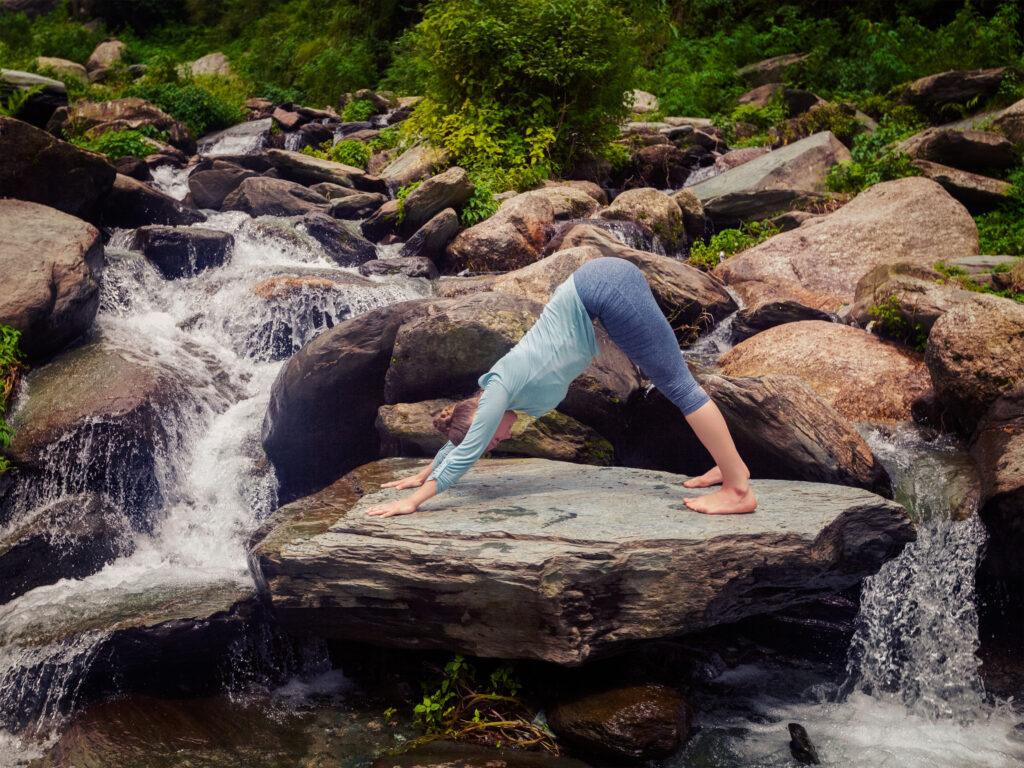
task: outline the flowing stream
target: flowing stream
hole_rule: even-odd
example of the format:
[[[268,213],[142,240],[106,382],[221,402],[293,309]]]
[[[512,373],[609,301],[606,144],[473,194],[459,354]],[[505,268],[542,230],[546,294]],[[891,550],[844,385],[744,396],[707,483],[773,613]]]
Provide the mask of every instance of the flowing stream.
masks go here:
[[[248,536],[276,504],[274,479],[258,441],[270,389],[284,359],[316,335],[344,319],[381,306],[431,293],[427,281],[405,278],[369,279],[334,264],[317,244],[285,220],[220,212],[199,226],[232,233],[236,242],[228,264],[187,279],[166,281],[140,255],[127,250],[131,232],[117,232],[111,242],[95,336],[112,348],[183,378],[188,394],[160,414],[170,438],[156,459],[161,504],[151,529],[136,533],[126,554],[90,577],[36,588],[0,608],[0,768],[26,765],[44,752],[67,725],[84,671],[117,626],[146,617],[165,617],[167,606],[191,599],[232,600],[253,592],[245,552]],[[701,731],[668,766],[790,766],[785,723],[804,723],[827,766],[1011,767],[1024,762],[1024,747],[1011,706],[987,698],[978,673],[974,567],[985,533],[977,519],[968,460],[954,443],[927,439],[910,426],[865,433],[918,524],[918,540],[865,584],[845,679],[838,682],[813,664],[792,660],[722,669],[710,674],[698,706]],[[361,765],[393,735],[372,736],[369,717],[352,704],[346,679],[321,665],[268,695],[271,702],[311,699],[350,711],[347,727],[307,706],[295,726],[226,696],[197,701],[187,709],[226,724],[224,733],[206,733],[224,756],[199,765],[295,765],[313,732],[330,734],[320,753],[346,755],[344,764]],[[128,746],[154,758],[145,765],[181,764],[156,758],[181,748],[168,726],[156,736],[147,730],[171,702],[151,702],[142,708],[101,703],[103,727],[121,727],[118,745],[100,741],[97,764],[133,765]],[[52,449],[47,484],[39,494],[24,499],[18,515],[80,489],[80,476],[104,456],[98,445],[76,444],[76,450]],[[691,351],[691,358],[709,365],[729,344],[726,322]],[[156,173],[157,184],[176,197],[184,194],[184,172],[164,168]],[[103,748],[130,755],[124,762],[103,760]],[[33,397],[30,380],[20,400]]]

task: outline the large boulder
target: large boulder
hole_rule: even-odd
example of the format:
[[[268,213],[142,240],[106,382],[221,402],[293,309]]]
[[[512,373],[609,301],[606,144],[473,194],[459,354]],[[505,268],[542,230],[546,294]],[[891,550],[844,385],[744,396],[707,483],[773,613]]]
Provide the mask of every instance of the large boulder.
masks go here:
[[[132,97],[100,102],[80,101],[70,108],[64,130],[75,135],[86,134],[90,136],[97,136],[112,130],[135,130],[146,127],[166,133],[170,144],[188,153],[193,153],[197,147],[186,126],[173,118],[154,105],[140,98]]]
[[[548,722],[557,736],[585,754],[601,756],[614,761],[652,760],[671,756],[690,735],[692,728],[692,710],[676,690],[657,683],[613,688],[589,692],[555,704],[547,712]]]
[[[1016,147],[1024,146],[1024,99],[1004,109],[992,122],[992,128],[1008,138]]]
[[[281,178],[305,185],[327,182],[368,192],[387,193],[387,185],[381,179],[371,176],[361,169],[294,151],[279,149],[271,149],[266,152],[266,157]]]
[[[808,54],[800,53],[792,53],[777,56],[749,64],[736,70],[735,76],[754,86],[764,85],[769,83],[782,82],[788,73],[800,68],[808,57]]]
[[[366,218],[376,211],[388,199],[381,193],[368,193],[356,192],[356,193],[339,197],[333,199],[328,210],[329,215],[339,219],[362,219]]]
[[[1024,304],[996,296],[978,295],[971,301],[956,304],[936,321],[929,336],[925,359],[933,381],[936,397],[945,410],[945,421],[969,435],[978,421],[998,398],[1008,394],[1024,384]]]
[[[777,326],[755,335],[737,345],[721,358],[720,367],[725,375],[737,377],[759,376],[769,374],[793,375],[802,379],[823,399],[845,417],[856,422],[899,422],[910,420],[912,402],[931,393],[930,379],[922,358],[897,345],[853,327],[820,320],[806,320]]]
[[[141,227],[135,230],[130,248],[142,251],[148,260],[153,263],[164,277],[170,279],[193,276],[207,269],[223,265],[229,257],[234,244],[233,236],[225,232],[197,227],[173,227],[157,225]]]
[[[599,212],[598,216],[603,219],[617,221],[622,220],[635,222],[649,229],[661,242],[668,251],[676,251],[687,243],[680,206],[672,198],[653,188],[646,187],[628,190],[617,196],[610,205]]]
[[[263,119],[251,120],[205,136],[198,143],[198,151],[202,154],[208,156],[237,157],[259,152],[268,143],[273,125],[271,118],[267,117]]]
[[[688,151],[681,149],[670,142],[643,147],[632,154],[631,160],[632,168],[623,185],[627,188],[637,188],[652,187],[658,189],[678,189],[684,184],[691,173],[699,164],[698,160]]]
[[[408,257],[400,256],[398,257],[377,258],[363,262],[358,268],[360,274],[366,276],[384,276],[401,275],[414,278],[436,279],[438,275],[436,267],[430,259],[414,256]]]
[[[196,171],[189,175],[187,182],[192,201],[198,208],[220,210],[225,200],[245,179],[256,176],[256,172],[222,161],[215,161],[210,168]]]
[[[912,165],[920,171],[923,176],[937,182],[955,199],[965,206],[969,212],[975,215],[993,210],[1008,202],[1013,187],[1009,182],[926,160],[913,160]]]
[[[65,84],[59,80],[33,73],[4,69],[0,69],[0,103],[6,103],[17,92],[22,92],[26,97],[12,116],[41,128],[45,127],[56,110],[68,106],[68,96]]]
[[[99,231],[77,218],[39,204],[10,199],[0,199],[0,325],[10,326],[21,332],[21,348],[32,361],[44,358],[58,351],[83,334],[91,327],[99,305],[99,285],[103,267],[104,253]]]
[[[588,464],[610,465],[613,457],[612,445],[591,428],[555,410],[538,419],[521,413],[512,429],[511,436],[494,449],[500,454],[542,458]],[[382,454],[397,456],[434,456],[448,439],[435,429],[432,422],[433,414],[455,401],[448,399],[435,399],[414,403],[403,403],[383,406],[379,409],[376,425],[381,441]]]
[[[734,378],[717,375],[698,375],[698,380],[723,413],[739,450],[755,478],[794,479],[854,486],[887,495],[892,491],[888,475],[852,424],[798,377],[785,375],[768,375],[750,378]],[[630,405],[629,430],[625,439],[616,445],[618,458],[625,464],[697,475],[711,468],[711,459],[676,407],[658,391],[653,389]]]
[[[112,39],[99,43],[87,60],[85,65],[87,70],[92,74],[97,71],[108,69],[121,60],[126,48],[124,43],[116,39]]]
[[[206,217],[196,209],[140,181],[122,174],[117,174],[112,189],[103,203],[102,224],[114,227],[133,228],[154,224],[181,226],[205,221]]]
[[[791,299],[775,301],[768,300],[745,306],[736,313],[730,328],[732,341],[737,344],[765,330],[789,323],[811,320],[834,322],[838,320],[837,316],[813,307],[809,307]]]
[[[426,258],[436,263],[442,260],[446,248],[458,233],[460,229],[460,222],[456,211],[450,207],[438,213],[418,229],[403,245],[400,253],[401,257],[413,257]]]
[[[284,502],[323,487],[351,469],[377,457],[379,442],[374,424],[379,407],[384,404],[384,380],[392,355],[395,338],[401,325],[425,312],[428,301],[405,302],[369,312],[345,321],[305,345],[284,365],[273,386],[263,426],[262,442],[280,483],[279,496]]]
[[[839,163],[852,160],[848,149],[828,130],[782,147],[692,186],[690,190],[698,197],[716,229],[732,227],[747,221],[762,219],[778,212],[806,206],[823,200],[826,193],[825,183],[830,168]]]
[[[84,493],[63,498],[32,512],[31,516],[0,534],[0,603],[4,603],[34,588],[66,578],[75,579],[93,574],[120,555],[131,550],[132,532],[124,516],[97,493]]]
[[[979,253],[977,227],[968,212],[936,182],[918,176],[878,184],[865,191],[834,213],[807,221],[796,229],[782,233],[723,262],[714,272],[748,300],[764,286],[778,298],[786,298],[788,283],[820,296],[815,308],[834,310],[851,301],[858,281],[873,268],[885,263],[906,262],[929,265],[938,261]],[[794,297],[810,307],[809,301]]]
[[[465,170],[459,167],[452,167],[437,175],[426,179],[406,196],[402,208],[401,231],[407,235],[412,234],[436,215],[449,208],[460,210],[473,194],[474,187]]]
[[[232,73],[230,63],[226,55],[220,52],[212,52],[193,61],[188,67],[192,76],[208,76],[212,75],[224,77],[230,77]]]
[[[39,56],[33,61],[37,71],[52,74],[61,80],[73,79],[83,83],[88,83],[87,71],[84,66],[75,62],[66,59],[54,57]]]
[[[913,158],[932,162],[975,173],[1000,173],[1018,164],[1020,159],[1012,143],[1006,138],[998,134],[976,130],[960,130],[938,127],[927,129],[904,140],[897,145],[898,150]]]
[[[903,88],[900,99],[903,103],[911,105],[934,122],[940,122],[957,114],[956,107],[973,102],[981,102],[996,94],[1005,77],[1013,72],[1009,67],[1000,67],[987,69],[948,71],[923,77],[910,83]]]
[[[102,202],[113,186],[116,172],[105,157],[80,149],[22,121],[0,116],[0,157],[4,158],[0,166],[0,197],[13,197],[46,205],[94,223],[98,221]]]
[[[345,267],[358,266],[377,257],[376,247],[361,235],[358,227],[352,222],[340,221],[320,212],[311,212],[305,214],[297,224],[298,229],[308,234],[321,245],[330,258],[340,265]]]
[[[682,503],[684,477],[661,472],[536,460],[482,460],[453,489],[426,503],[420,514],[385,520],[366,515],[367,507],[408,493],[379,489],[382,483],[419,470],[423,461],[387,459],[360,468],[325,490],[279,509],[255,536],[250,561],[280,623],[285,630],[404,648],[437,649],[490,657],[535,659],[569,665],[621,651],[636,641],[673,636],[796,605],[856,585],[914,538],[913,527],[901,506],[860,489],[793,482],[755,481],[760,504],[757,514],[728,519],[691,513]]]
[[[287,216],[302,215],[310,212],[323,211],[330,204],[326,198],[298,183],[282,179],[260,176],[259,177],[243,178],[235,189],[226,196],[222,204],[222,209],[242,211],[254,216],[270,215],[275,216]]]
[[[446,164],[448,160],[447,153],[428,144],[418,144],[406,150],[386,166],[380,173],[380,178],[396,189],[425,178],[434,173]]]

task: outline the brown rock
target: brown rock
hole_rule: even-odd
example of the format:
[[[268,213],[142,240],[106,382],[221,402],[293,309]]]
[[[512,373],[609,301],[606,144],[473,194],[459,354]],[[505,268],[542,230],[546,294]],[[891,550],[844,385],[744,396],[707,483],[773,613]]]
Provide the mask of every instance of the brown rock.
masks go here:
[[[1018,147],[1024,144],[1024,99],[1004,109],[993,121],[992,128],[1003,135]]]
[[[912,177],[875,185],[832,214],[809,221],[794,230],[780,234],[725,261],[715,272],[728,284],[742,291],[742,284],[752,281],[769,285],[794,284],[821,296],[821,303],[800,302],[818,308],[835,310],[852,300],[857,282],[870,270],[881,264],[903,261],[929,265],[937,261],[978,252],[977,228],[969,213],[937,183],[927,179]]]
[[[800,67],[808,57],[808,54],[792,53],[774,57],[753,63],[736,70],[735,75],[753,85],[760,85],[782,81],[787,73]]]
[[[912,163],[924,176],[937,182],[973,214],[984,213],[995,209],[1007,202],[1013,186],[1008,182],[928,161],[917,159]]]
[[[222,209],[243,211],[254,216],[268,215],[277,216],[291,216],[324,210],[329,203],[327,199],[299,184],[282,179],[266,177],[249,177],[241,180],[237,187],[223,200]]]
[[[188,153],[195,153],[196,143],[185,126],[152,104],[140,98],[132,97],[100,102],[80,101],[69,108],[65,130],[75,134],[87,134],[94,137],[112,130],[135,130],[148,126],[154,130],[167,133],[169,143]]]
[[[126,47],[124,43],[116,39],[114,40],[108,40],[99,44],[94,50],[86,62],[85,67],[91,73],[97,70],[107,69],[121,60]]]
[[[412,234],[437,214],[448,208],[460,210],[473,194],[474,187],[465,170],[457,166],[448,169],[442,173],[426,179],[405,198],[400,225],[401,231],[407,235]]]
[[[161,224],[175,226],[192,224],[204,221],[206,217],[197,210],[149,186],[145,183],[118,173],[115,178],[113,187],[104,202],[102,218],[105,226],[132,228],[153,224]]]
[[[686,241],[681,209],[674,199],[653,188],[639,188],[625,191],[616,197],[609,206],[597,214],[602,219],[632,221],[645,227],[658,237],[666,249],[674,251],[685,245]]]
[[[930,393],[930,382],[923,360],[899,347],[852,327],[818,320],[807,320],[778,326],[762,332],[735,346],[720,361],[722,373],[736,377],[773,374],[798,376],[826,401],[845,417],[857,422],[909,421],[911,402]]]
[[[900,98],[903,103],[912,105],[934,122],[949,118],[950,114],[955,114],[953,106],[966,104],[973,101],[980,102],[994,95],[998,90],[1005,76],[1013,70],[1005,67],[986,69],[948,71],[924,77],[910,83],[904,88]]]
[[[770,328],[789,323],[811,320],[834,322],[838,320],[836,316],[818,309],[806,306],[794,300],[781,300],[777,301],[763,301],[753,305],[746,305],[736,313],[731,325],[731,338],[734,343],[738,343]]]
[[[1018,164],[1020,159],[1011,142],[999,134],[975,130],[958,130],[938,127],[929,129],[908,138],[897,145],[897,149],[915,159],[928,161],[975,173],[999,172],[1004,171]]]

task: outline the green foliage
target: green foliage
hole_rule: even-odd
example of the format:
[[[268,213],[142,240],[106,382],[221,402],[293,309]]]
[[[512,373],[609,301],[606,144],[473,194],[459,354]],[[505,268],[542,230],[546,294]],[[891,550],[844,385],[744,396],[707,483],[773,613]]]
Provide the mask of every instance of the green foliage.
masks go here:
[[[469,0],[460,3],[432,0],[424,10],[424,18],[409,39],[426,77],[425,98],[409,120],[409,128],[449,151],[457,163],[469,169],[495,169],[508,171],[507,183],[521,188],[549,175],[557,167],[598,148],[617,136],[617,121],[627,116],[626,93],[632,86],[638,52],[633,28],[621,12],[604,0]]]
[[[976,216],[975,221],[977,225],[981,252],[987,254],[1013,255],[1024,256],[1024,169],[1019,168],[1010,173],[1009,180],[1012,186],[1009,200],[997,210]]]
[[[102,42],[106,35],[102,27],[95,29],[86,28],[79,22],[71,20],[65,7],[61,5],[55,12],[30,20],[23,14],[4,14],[0,27],[0,62],[5,68],[29,69],[32,61],[39,56],[59,57],[78,62],[85,62],[98,43]]]
[[[754,246],[779,233],[780,229],[768,221],[747,222],[737,229],[725,229],[712,236],[708,242],[696,242],[691,246],[689,258],[690,264],[702,269],[711,270],[721,262],[739,252]]]
[[[716,126],[720,128],[726,141],[734,147],[763,145],[773,143],[768,131],[780,124],[788,117],[781,99],[772,99],[766,106],[744,104],[737,106],[727,115],[717,115],[714,121]]]
[[[181,122],[185,123],[194,136],[200,136],[210,131],[226,128],[245,119],[244,103],[245,94],[239,83],[229,78],[206,76],[173,82],[155,83],[143,83],[131,86],[125,91],[126,95],[139,97],[148,100]]]
[[[26,89],[17,88],[10,92],[6,99],[0,103],[0,116],[6,116],[13,117],[17,116],[32,97],[43,90],[42,86],[38,86]]]
[[[372,152],[377,152],[392,149],[398,147],[401,142],[401,133],[398,126],[390,126],[380,132],[377,137],[370,141],[369,145]]]
[[[883,118],[875,132],[858,135],[854,141],[851,151],[852,161],[833,166],[827,178],[827,186],[830,191],[845,193],[857,193],[868,187],[881,182],[920,174],[912,164],[909,157],[895,148],[896,143],[922,129],[923,123],[917,113],[908,107],[899,107]]]
[[[973,279],[966,269],[940,261],[932,266],[943,276],[940,283],[952,283],[960,288],[974,292],[990,294],[1024,303],[1024,280],[1005,289],[996,288],[991,285],[984,285]]]
[[[396,221],[400,224],[404,219],[404,212],[405,201],[412,192],[422,184],[422,180],[418,180],[410,183],[400,188],[396,194],[397,212]]]
[[[349,122],[359,122],[369,120],[372,116],[376,114],[376,108],[373,102],[368,99],[357,99],[346,104],[341,113],[342,120]]]
[[[443,677],[437,687],[425,686],[423,700],[414,706],[413,715],[414,723],[424,734],[419,743],[439,738],[472,741],[492,746],[508,746],[542,748],[557,754],[558,748],[551,732],[534,724],[534,714],[519,697],[521,686],[511,665],[507,662],[494,667],[483,686],[477,685],[478,671],[460,654],[445,665]]]
[[[13,432],[5,417],[7,412],[10,397],[16,385],[18,378],[24,367],[24,359],[19,347],[20,332],[10,326],[0,325],[0,449],[8,447],[13,436]],[[0,474],[9,469],[9,462],[4,456],[0,454]]]
[[[304,147],[301,153],[364,169],[372,153],[368,145],[359,140],[341,140],[332,146],[332,141],[327,141],[321,144],[319,148]]]
[[[470,198],[465,204],[460,212],[460,222],[467,227],[472,226],[492,216],[499,209],[499,203],[494,196],[494,180],[486,174],[480,173],[471,173],[470,178],[474,186],[474,191]]]
[[[144,157],[156,151],[149,139],[166,140],[167,136],[147,125],[137,129],[111,130],[91,138],[82,136],[70,138],[71,142],[88,150],[108,156],[112,161],[125,157]]]
[[[868,314],[873,318],[883,335],[906,344],[918,351],[923,352],[927,343],[928,333],[921,323],[910,320],[904,315],[898,296],[892,295],[879,302],[868,307]]]

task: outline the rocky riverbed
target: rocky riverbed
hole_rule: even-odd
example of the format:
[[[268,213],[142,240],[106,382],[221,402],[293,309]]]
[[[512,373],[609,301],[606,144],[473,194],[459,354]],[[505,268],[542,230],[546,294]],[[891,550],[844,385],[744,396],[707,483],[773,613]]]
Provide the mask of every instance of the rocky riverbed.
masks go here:
[[[981,254],[964,180],[928,166],[957,161],[973,174],[1020,140],[1012,108],[993,122],[1004,134],[939,124],[905,147],[924,167],[924,176],[881,183],[848,200],[827,197],[823,178],[849,151],[831,132],[816,132],[772,151],[731,151],[715,127],[683,117],[624,125],[631,175],[560,179],[504,198],[496,214],[469,227],[458,216],[474,191],[467,173],[425,145],[378,153],[364,170],[300,153],[311,137],[371,136],[407,117],[411,101],[373,93],[378,113],[364,126],[297,104],[250,103],[251,121],[202,137],[140,99],[68,105],[54,85],[20,119],[0,116],[0,323],[19,329],[29,368],[13,397],[10,468],[0,479],[0,765],[165,765],[270,766],[298,764],[578,766],[657,758],[665,765],[789,765],[786,721],[804,722],[826,765],[1016,765],[1024,756],[1013,702],[1021,694],[1020,627],[1024,308],[1012,299],[962,290],[942,279],[935,262],[968,265],[981,280],[1006,280],[999,254]],[[473,390],[475,379],[524,335],[553,291],[580,263],[614,254],[643,269],[691,364],[724,413],[751,468],[763,508],[748,518],[701,518],[681,506],[683,476],[706,471],[710,461],[678,414],[598,328],[600,353],[549,417],[522,420],[504,450],[414,517],[376,521],[363,514],[384,481],[415,468],[440,445],[428,414]],[[518,661],[532,713],[552,727],[564,757],[456,745],[382,758],[415,737],[408,714],[422,680],[456,653]],[[66,120],[158,126],[169,138],[147,158],[115,163],[61,140]],[[733,223],[778,216],[787,230],[705,271],[684,259],[692,242]],[[920,349],[879,327],[870,309],[882,303],[923,330]],[[3,71],[5,83],[37,83]],[[398,204],[397,189],[421,180]]]

